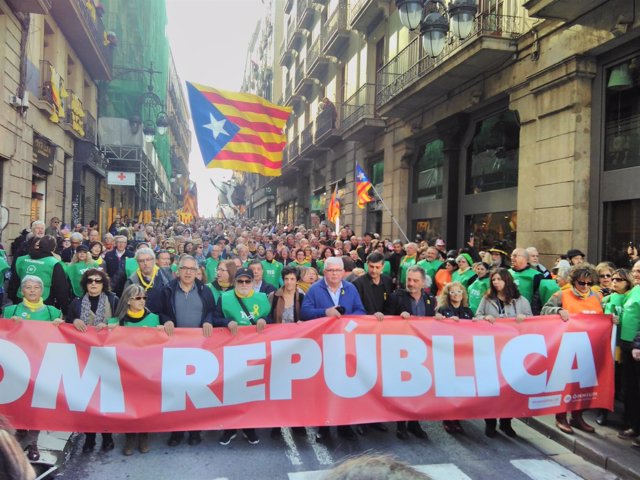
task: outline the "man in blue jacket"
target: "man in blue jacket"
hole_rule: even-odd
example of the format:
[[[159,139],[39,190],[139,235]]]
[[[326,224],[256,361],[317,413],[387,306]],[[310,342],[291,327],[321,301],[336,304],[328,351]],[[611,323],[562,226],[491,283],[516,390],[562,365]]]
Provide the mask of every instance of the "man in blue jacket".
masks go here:
[[[339,318],[343,315],[367,315],[355,285],[343,280],[344,266],[342,257],[330,257],[325,261],[324,278],[311,286],[304,298],[301,308],[301,319],[308,320],[326,317],[332,317]],[[352,441],[358,439],[350,425],[337,426],[339,436]],[[328,426],[323,426],[318,428],[315,441],[322,442],[329,440],[330,436],[330,430]]]

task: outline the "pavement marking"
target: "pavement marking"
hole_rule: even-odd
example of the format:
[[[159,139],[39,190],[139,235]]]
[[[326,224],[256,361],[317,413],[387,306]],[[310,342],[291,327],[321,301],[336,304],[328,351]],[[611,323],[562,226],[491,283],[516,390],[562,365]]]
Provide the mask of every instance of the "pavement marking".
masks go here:
[[[416,465],[412,465],[412,467],[421,472],[429,475],[434,480],[470,480],[472,479],[468,476],[454,464],[449,463],[445,464]]]
[[[328,470],[317,470],[319,471],[296,472],[288,473],[289,480],[321,480],[326,474]]]
[[[283,439],[286,445],[285,454],[290,461],[292,465],[302,465],[302,461],[301,457],[294,440],[292,436],[292,432],[291,428],[282,428],[281,430]]]
[[[581,477],[551,460],[523,459],[511,460],[511,464],[533,480],[583,480]]]
[[[307,441],[311,446],[314,453],[320,465],[334,465],[334,460],[331,454],[327,448],[323,445],[315,441],[315,434],[309,429],[307,429]]]

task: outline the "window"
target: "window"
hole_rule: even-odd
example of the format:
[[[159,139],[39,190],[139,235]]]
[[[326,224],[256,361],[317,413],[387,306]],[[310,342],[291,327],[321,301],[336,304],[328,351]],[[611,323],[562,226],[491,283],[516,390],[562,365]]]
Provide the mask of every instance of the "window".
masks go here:
[[[465,244],[470,238],[473,233],[474,245],[479,251],[488,249],[500,244],[505,251],[509,252],[515,247],[517,228],[517,211],[504,211],[484,214],[468,215],[465,218]]]
[[[636,166],[640,166],[640,55],[609,68],[606,72],[605,107],[605,135],[604,170],[614,170]]]
[[[444,161],[443,144],[442,140],[434,140],[421,148],[421,154],[414,169],[414,201],[437,199],[441,199],[443,191],[443,165]]]
[[[426,240],[431,245],[435,244],[436,239],[442,238],[442,218],[427,218],[415,220],[413,226],[414,226],[413,230],[416,236],[420,235],[422,240]]]
[[[475,131],[473,138],[467,152],[466,194],[475,194],[518,186],[518,170],[519,136],[520,128],[515,111],[504,111],[478,122]]]
[[[627,267],[629,261],[626,253],[628,246],[633,245],[640,250],[640,199],[610,202],[605,202],[604,207],[603,250],[602,252],[604,260],[611,261],[615,264],[621,267]]]

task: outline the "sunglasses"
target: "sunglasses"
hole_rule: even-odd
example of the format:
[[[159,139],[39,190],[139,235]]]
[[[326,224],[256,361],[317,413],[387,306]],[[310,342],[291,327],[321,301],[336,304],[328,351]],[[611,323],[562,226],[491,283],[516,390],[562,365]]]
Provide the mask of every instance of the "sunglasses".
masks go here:
[[[87,284],[95,283],[96,284],[101,284],[103,283],[103,279],[101,278],[88,278],[87,280]]]
[[[598,276],[601,278],[610,278],[613,276],[610,274],[602,274]]]
[[[145,300],[148,298],[145,296],[137,296],[133,297],[130,297],[134,300],[140,301],[141,300]]]
[[[251,284],[252,282],[252,280],[236,280],[236,283],[241,284]]]
[[[462,291],[458,290],[453,290],[448,292],[450,293],[448,294],[455,295],[462,295],[463,293]]]
[[[576,281],[577,284],[581,286],[592,286],[593,284],[593,282]]]
[[[626,282],[627,280],[623,278],[615,277],[613,277],[612,280],[612,282],[618,282],[618,281],[622,282]]]

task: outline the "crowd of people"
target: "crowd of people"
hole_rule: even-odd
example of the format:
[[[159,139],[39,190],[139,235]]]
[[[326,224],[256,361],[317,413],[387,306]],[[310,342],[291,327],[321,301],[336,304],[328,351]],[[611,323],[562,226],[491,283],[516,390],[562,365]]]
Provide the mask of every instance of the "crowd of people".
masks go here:
[[[501,245],[479,250],[472,239],[460,249],[448,249],[443,238],[424,239],[414,242],[385,239],[376,233],[355,234],[347,225],[336,234],[323,223],[311,228],[246,220],[227,222],[199,219],[189,226],[168,218],[144,224],[117,218],[102,237],[94,224],[69,228],[53,217],[48,225],[38,220],[12,242],[9,254],[0,248],[0,273],[6,277],[6,296],[0,298],[4,317],[17,321],[34,320],[71,324],[79,331],[136,327],[156,327],[171,336],[176,328],[198,328],[206,338],[217,328],[225,328],[235,335],[239,328],[254,328],[260,333],[267,324],[290,323],[325,318],[327,322],[345,315],[371,315],[383,322],[387,316],[445,319],[494,322],[499,318],[512,318],[515,322],[532,321],[536,315],[556,315],[568,322],[572,313],[610,313],[619,324],[616,377],[616,390],[624,405],[625,428],[618,434],[640,448],[640,362],[640,262],[634,249],[620,266],[605,261],[593,266],[578,248],[558,257],[550,270],[541,264],[536,247],[516,248],[509,252]],[[568,435],[575,428],[589,433],[595,430],[583,417],[580,410],[556,415],[556,427]],[[142,432],[125,434],[123,455],[149,452],[149,434]],[[416,417],[397,422],[395,436],[404,441],[412,435],[420,439],[429,438]],[[370,430],[389,431],[384,423],[337,426],[338,436],[353,441]],[[487,437],[495,437],[499,431],[510,437],[517,436],[509,418],[485,419]],[[193,446],[203,441],[200,431],[172,432],[167,441],[172,447],[186,439]],[[38,460],[37,431],[24,432],[29,460]],[[448,419],[441,424],[447,433],[464,434],[463,422]],[[96,448],[96,433],[86,432],[83,453]],[[316,441],[325,442],[332,436],[329,426],[317,427]],[[221,432],[219,443],[226,446],[238,435],[234,429]],[[111,433],[102,433],[102,450],[112,450],[115,444]],[[241,431],[250,444],[260,443],[255,428]],[[599,412],[597,422],[604,425],[608,420],[606,411]],[[279,438],[281,429],[273,428],[270,436]]]

